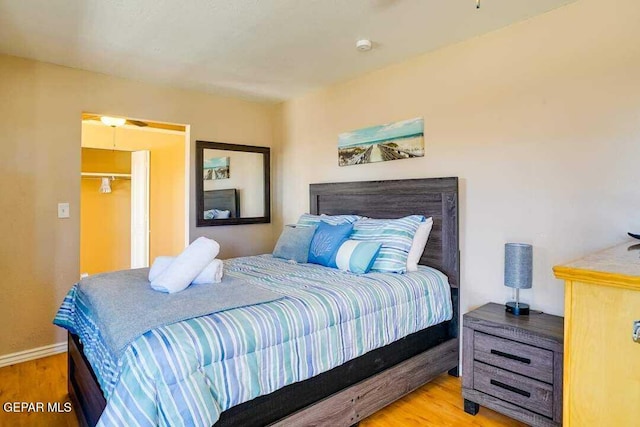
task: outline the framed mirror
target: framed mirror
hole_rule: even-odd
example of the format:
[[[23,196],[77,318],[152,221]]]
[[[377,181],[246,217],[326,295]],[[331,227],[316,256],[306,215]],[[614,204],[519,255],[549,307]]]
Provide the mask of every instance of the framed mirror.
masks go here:
[[[214,142],[196,141],[196,227],[265,223],[270,223],[270,148]]]

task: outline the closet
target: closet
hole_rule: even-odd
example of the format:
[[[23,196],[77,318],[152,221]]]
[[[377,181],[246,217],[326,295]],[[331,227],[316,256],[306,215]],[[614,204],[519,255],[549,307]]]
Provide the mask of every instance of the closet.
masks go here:
[[[81,189],[81,246],[80,269],[81,274],[93,274],[130,268],[131,257],[131,152],[123,151],[87,148],[82,148]]]

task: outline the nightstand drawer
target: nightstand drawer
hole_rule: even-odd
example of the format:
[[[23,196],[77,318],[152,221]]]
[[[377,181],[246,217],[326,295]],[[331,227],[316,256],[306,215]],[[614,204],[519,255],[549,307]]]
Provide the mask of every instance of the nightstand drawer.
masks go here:
[[[553,352],[551,351],[475,331],[474,342],[474,359],[501,368],[548,383],[553,383]]]
[[[553,388],[551,385],[503,370],[480,362],[474,362],[474,388],[477,390],[502,400],[507,401],[519,406],[526,408],[530,411],[552,418],[553,416]]]

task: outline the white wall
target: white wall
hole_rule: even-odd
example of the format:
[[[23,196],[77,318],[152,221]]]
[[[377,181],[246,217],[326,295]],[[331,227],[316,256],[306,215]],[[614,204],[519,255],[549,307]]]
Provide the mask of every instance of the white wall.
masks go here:
[[[534,289],[520,293],[536,309],[563,314],[563,284],[553,277],[551,266],[624,240],[627,230],[640,230],[640,6],[637,0],[580,0],[575,3],[530,20],[451,47],[446,48],[285,103],[283,109],[283,141],[277,171],[280,209],[283,223],[295,221],[297,216],[308,210],[308,183],[322,182],[455,176],[460,177],[460,209],[463,312],[489,301],[501,303],[511,298],[511,291],[503,286],[503,244],[512,240],[534,244]],[[425,158],[343,167],[337,165],[337,135],[343,131],[415,117],[425,117]]]

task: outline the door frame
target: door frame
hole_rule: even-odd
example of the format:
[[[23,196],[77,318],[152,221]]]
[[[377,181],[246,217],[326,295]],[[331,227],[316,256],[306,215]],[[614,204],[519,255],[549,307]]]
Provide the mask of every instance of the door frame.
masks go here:
[[[151,120],[133,117],[128,115],[94,113],[87,111],[82,111],[80,121],[80,135],[82,135],[82,124],[84,123],[82,117],[84,114],[97,115],[103,115],[120,117],[124,117],[130,120],[136,120],[161,124],[175,125],[184,127],[184,132],[170,130],[151,128],[145,129],[148,131],[171,133],[183,133],[184,137],[184,226],[184,248],[190,244],[190,222],[191,214],[190,210],[191,192],[190,180],[191,176],[191,146],[190,125],[180,123],[155,120]],[[121,127],[134,128],[136,127],[126,124]],[[79,170],[77,179],[81,179]],[[82,149],[82,136],[81,139],[80,149]],[[81,204],[82,198],[78,197]],[[102,124],[95,124],[102,126]],[[80,230],[79,237],[82,230]]]
[[[150,259],[150,167],[150,150],[138,150],[131,152],[131,222],[130,234],[131,236],[130,243],[130,268],[142,268],[149,267]]]

